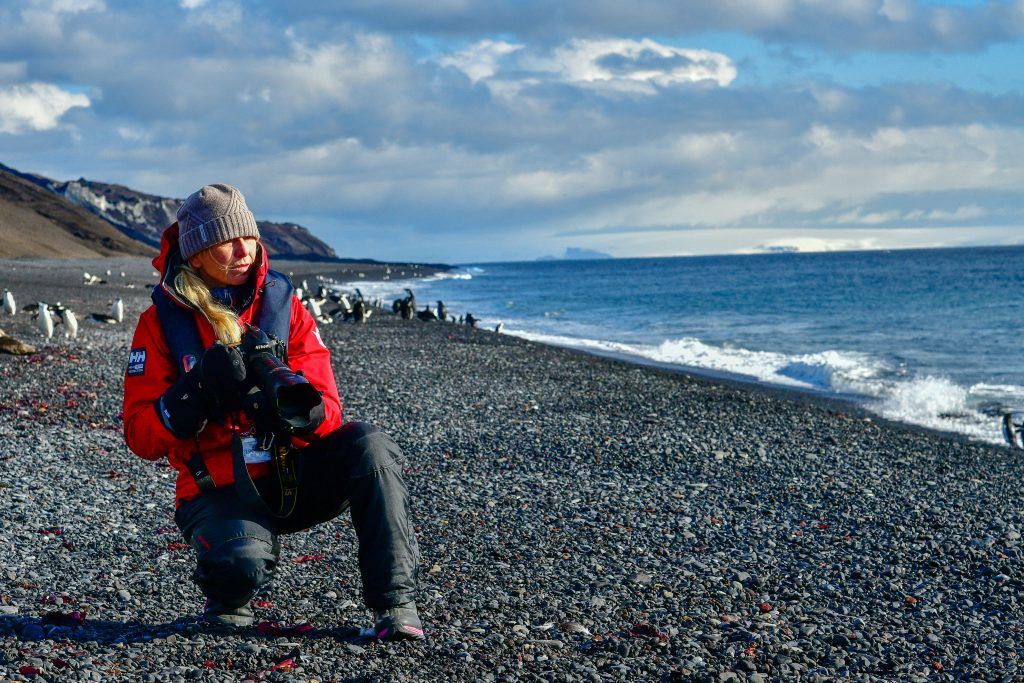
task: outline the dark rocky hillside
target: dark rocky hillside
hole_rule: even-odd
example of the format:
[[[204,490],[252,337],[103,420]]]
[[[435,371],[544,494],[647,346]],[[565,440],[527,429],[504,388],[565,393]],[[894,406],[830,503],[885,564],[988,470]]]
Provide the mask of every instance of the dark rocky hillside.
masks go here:
[[[156,251],[152,246],[134,239],[85,209],[41,188],[39,184],[0,166],[0,257],[9,258],[36,257],[59,258],[83,258],[118,255],[154,255]]]
[[[122,185],[86,180],[58,181],[34,174],[25,173],[0,165],[1,169],[61,197],[102,219],[130,238],[157,247],[162,231],[175,220],[175,213],[183,199],[162,197],[137,191]],[[277,223],[266,221],[258,221],[263,241],[269,253],[277,257],[323,260],[329,260],[337,257],[333,249],[313,235],[305,227],[292,223]]]

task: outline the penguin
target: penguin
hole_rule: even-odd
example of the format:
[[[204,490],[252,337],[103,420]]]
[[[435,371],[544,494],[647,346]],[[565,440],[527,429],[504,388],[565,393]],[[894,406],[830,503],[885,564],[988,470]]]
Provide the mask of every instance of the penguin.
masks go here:
[[[124,308],[123,301],[120,297],[113,302],[111,310],[111,317],[115,319],[119,323],[123,322],[124,312]]]
[[[77,338],[78,330],[78,325],[77,318],[71,309],[65,308],[61,312],[61,320],[65,327],[65,337],[73,339]]]
[[[306,304],[307,309],[312,316],[316,319],[319,319],[321,316],[321,309],[319,304],[316,300],[312,299],[307,299]]]
[[[499,322],[496,326],[495,329],[495,333],[499,333],[498,334],[502,333],[503,327],[503,322]]]
[[[48,339],[52,338],[54,327],[53,320],[46,302],[40,302],[38,305],[38,327],[42,334]]]
[[[9,290],[5,290],[3,297],[3,303],[4,309],[8,314],[12,316],[16,314],[16,306],[13,294]]]

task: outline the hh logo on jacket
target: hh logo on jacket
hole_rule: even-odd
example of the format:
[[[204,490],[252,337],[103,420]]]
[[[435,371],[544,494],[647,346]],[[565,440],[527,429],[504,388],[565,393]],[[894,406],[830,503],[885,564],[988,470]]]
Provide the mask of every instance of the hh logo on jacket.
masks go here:
[[[131,349],[129,356],[126,374],[129,376],[136,376],[144,374],[146,358],[146,350],[143,346],[142,348],[135,348]]]

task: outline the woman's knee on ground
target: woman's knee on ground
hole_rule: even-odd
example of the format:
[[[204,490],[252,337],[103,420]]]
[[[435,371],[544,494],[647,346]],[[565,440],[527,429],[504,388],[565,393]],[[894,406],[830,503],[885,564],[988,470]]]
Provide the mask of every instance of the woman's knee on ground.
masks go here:
[[[270,581],[277,563],[277,554],[271,543],[263,539],[246,536],[229,540],[202,554],[198,559],[195,579],[206,596],[228,606],[240,606],[251,600],[258,590]]]

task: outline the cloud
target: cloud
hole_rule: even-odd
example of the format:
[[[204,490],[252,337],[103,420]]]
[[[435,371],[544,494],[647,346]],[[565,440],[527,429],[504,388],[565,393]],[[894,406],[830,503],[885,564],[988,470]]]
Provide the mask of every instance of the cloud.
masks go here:
[[[616,0],[458,0],[424,3],[401,0],[357,1],[338,4],[328,11],[336,20],[360,23],[374,30],[408,34],[430,33],[471,39],[496,33],[513,34],[523,41],[551,43],[579,37],[636,36],[684,36],[710,32],[742,32],[773,43],[808,45],[843,54],[865,50],[932,53],[939,52],[980,51],[994,44],[1016,41],[1024,35],[1024,6],[1018,1],[993,0],[967,4],[942,4],[917,0],[764,0],[757,2],[724,2],[720,0],[638,0],[626,3]],[[322,4],[309,0],[290,2],[291,11],[301,15]]]
[[[599,40],[575,39],[555,49],[547,56],[523,57],[520,62],[528,69],[543,73],[550,73],[563,80],[575,83],[621,85],[638,84],[668,87],[680,84],[710,81],[724,87],[736,78],[736,68],[726,55],[705,50],[687,49],[666,46],[650,39],[636,40]]]
[[[27,71],[27,64],[23,61],[14,61],[10,62],[0,62],[0,83],[10,82],[23,80]]]
[[[523,48],[525,46],[498,40],[485,39],[476,43],[465,49],[457,52],[441,56],[437,61],[443,66],[452,66],[463,72],[474,82],[493,76],[497,72],[499,63],[503,58]]]
[[[243,21],[243,11],[241,5],[230,0],[222,0],[212,5],[206,0],[182,0],[181,7],[190,11],[186,19],[186,24],[193,26],[204,25],[221,32],[231,30],[237,27]]]
[[[104,0],[28,0],[25,12],[46,12],[56,14],[74,14],[91,11],[103,11],[106,7]]]
[[[442,55],[436,60],[441,65],[454,67],[464,72],[472,81],[496,80],[494,91],[507,96],[520,93],[521,87],[510,87],[516,82],[532,85],[548,82],[560,82],[586,87],[605,88],[654,94],[655,88],[705,82],[727,87],[736,77],[736,67],[726,55],[706,50],[681,48],[664,45],[649,39],[638,40],[616,39],[574,39],[550,49],[492,40],[481,41],[455,53]]]
[[[40,131],[55,128],[63,114],[73,107],[89,107],[90,101],[85,94],[68,92],[54,85],[43,83],[29,83],[0,88],[0,133],[15,134],[31,130]]]
[[[105,0],[27,0],[23,5],[20,11],[20,17],[26,27],[41,36],[48,36],[50,40],[59,40],[62,36],[62,30],[65,18],[85,13],[102,13],[106,8]]]
[[[390,18],[370,3],[290,4],[257,10],[229,0],[142,5],[107,0],[111,11],[48,12],[59,41],[16,8],[0,7],[0,128],[5,134],[5,164],[62,178],[82,176],[127,184],[159,195],[184,196],[205,182],[228,181],[241,186],[260,215],[305,222],[342,252],[357,247],[367,256],[460,260],[558,253],[568,244],[625,254],[725,250],[725,236],[745,229],[743,248],[804,231],[843,232],[841,243],[890,230],[946,228],[985,225],[1004,226],[1024,223],[1024,127],[1019,120],[1024,98],[1010,86],[994,95],[934,79],[855,87],[829,75],[820,62],[785,78],[759,81],[757,55],[735,56],[725,40],[712,49],[689,30],[731,26],[789,47],[809,19],[828,18],[822,32],[852,27],[851,49],[866,49],[879,29],[923,32],[931,7],[907,0],[776,1],[756,3],[693,3],[683,14],[676,4],[642,0],[635,6],[594,0],[586,17],[577,3],[562,3],[557,18],[546,5],[520,0],[539,15],[512,11],[504,0],[485,5],[469,0],[402,4],[407,17]],[[980,10],[961,7],[944,16],[981,18]],[[424,23],[405,31],[395,23],[417,15]],[[488,22],[501,22],[502,31],[481,35]],[[205,20],[205,13],[225,12],[222,22]],[[634,31],[657,24],[665,30]]]

